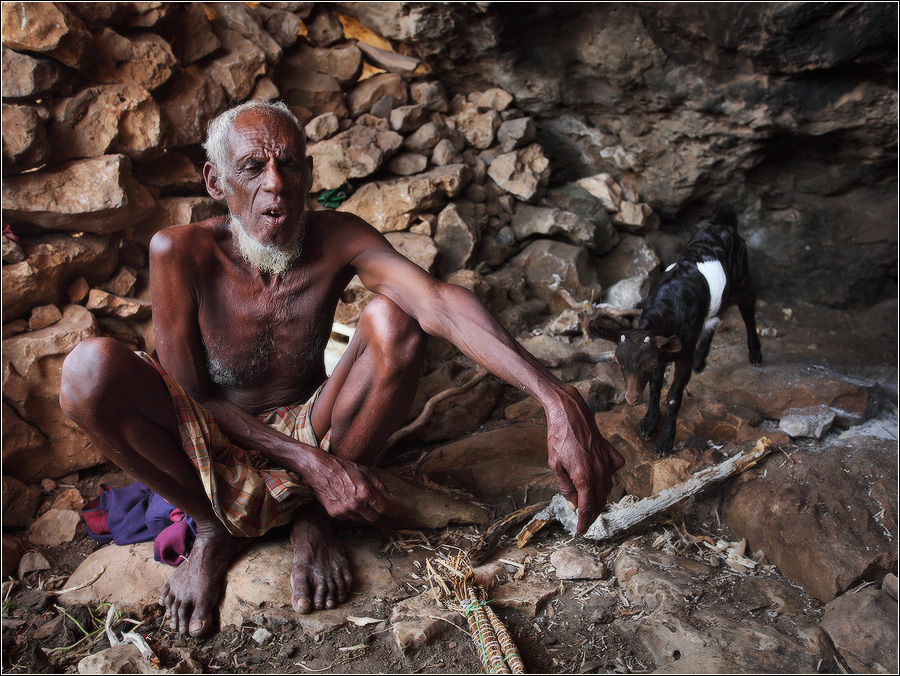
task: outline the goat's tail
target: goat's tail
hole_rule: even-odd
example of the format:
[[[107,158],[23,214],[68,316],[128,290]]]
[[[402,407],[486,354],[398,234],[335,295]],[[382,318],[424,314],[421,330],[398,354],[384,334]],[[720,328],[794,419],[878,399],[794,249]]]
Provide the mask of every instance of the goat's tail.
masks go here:
[[[710,217],[710,222],[727,226],[735,230],[737,229],[737,216],[732,206],[728,205],[718,205],[715,209],[711,218]]]

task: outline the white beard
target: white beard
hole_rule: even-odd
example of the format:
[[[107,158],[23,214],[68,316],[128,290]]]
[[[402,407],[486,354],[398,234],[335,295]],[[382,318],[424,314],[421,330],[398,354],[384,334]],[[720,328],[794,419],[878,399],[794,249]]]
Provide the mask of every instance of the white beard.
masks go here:
[[[300,256],[306,228],[306,213],[304,213],[300,223],[294,235],[286,245],[282,246],[262,244],[250,235],[245,229],[239,218],[233,215],[229,216],[229,225],[236,242],[237,247],[243,258],[247,263],[262,273],[283,276]]]

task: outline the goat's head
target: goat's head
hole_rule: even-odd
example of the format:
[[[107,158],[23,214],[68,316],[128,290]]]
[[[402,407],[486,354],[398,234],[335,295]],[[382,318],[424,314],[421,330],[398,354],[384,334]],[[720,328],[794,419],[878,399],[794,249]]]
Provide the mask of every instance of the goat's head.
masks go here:
[[[622,372],[625,383],[625,397],[628,404],[635,405],[639,402],[646,385],[655,369],[664,368],[661,358],[663,352],[677,352],[681,350],[680,338],[658,336],[649,331],[639,329],[627,331],[602,327],[595,322],[591,322],[589,329],[593,335],[616,343],[615,360]]]

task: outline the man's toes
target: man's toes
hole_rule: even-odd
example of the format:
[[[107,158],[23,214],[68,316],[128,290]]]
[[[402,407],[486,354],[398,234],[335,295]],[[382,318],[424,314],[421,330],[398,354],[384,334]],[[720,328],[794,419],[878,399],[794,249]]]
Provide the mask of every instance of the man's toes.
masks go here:
[[[188,627],[188,633],[193,637],[199,637],[205,634],[209,628],[211,623],[211,616],[207,613],[194,612]]]
[[[315,587],[314,602],[316,609],[324,609],[326,606],[326,602],[329,595],[329,586],[325,578],[321,577],[317,577]]]
[[[304,576],[292,576],[292,585],[293,589],[292,600],[292,607],[294,611],[303,614],[309,613],[312,609],[312,604],[310,600],[310,592],[308,582]]]

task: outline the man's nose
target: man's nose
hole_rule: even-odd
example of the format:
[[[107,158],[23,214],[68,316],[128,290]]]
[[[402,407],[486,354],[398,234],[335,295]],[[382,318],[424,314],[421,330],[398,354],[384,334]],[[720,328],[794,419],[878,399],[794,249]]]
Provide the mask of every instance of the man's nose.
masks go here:
[[[280,193],[283,188],[283,179],[277,163],[273,162],[269,162],[266,166],[263,175],[263,181],[262,188],[269,192]]]

